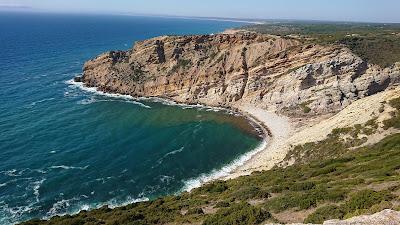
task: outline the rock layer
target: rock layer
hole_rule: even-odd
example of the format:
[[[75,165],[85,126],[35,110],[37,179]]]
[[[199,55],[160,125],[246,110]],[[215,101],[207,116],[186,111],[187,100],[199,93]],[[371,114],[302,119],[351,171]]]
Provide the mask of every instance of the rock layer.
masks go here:
[[[137,42],[131,50],[107,52],[85,63],[82,80],[89,86],[95,86],[104,91],[128,94],[133,96],[164,97],[187,103],[200,103],[215,106],[229,106],[242,101],[275,111],[285,112],[294,112],[311,111],[318,114],[340,110],[356,100],[379,92],[400,82],[400,64],[384,69],[368,64],[345,47],[337,46],[324,46],[313,44],[305,44],[298,40],[253,33],[226,34],[193,36],[164,36]]]

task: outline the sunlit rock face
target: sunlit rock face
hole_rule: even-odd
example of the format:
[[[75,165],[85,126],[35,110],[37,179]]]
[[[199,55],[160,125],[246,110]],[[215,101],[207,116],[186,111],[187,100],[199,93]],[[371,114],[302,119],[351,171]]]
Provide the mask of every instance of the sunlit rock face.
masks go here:
[[[400,63],[385,69],[367,63],[346,48],[338,46],[325,46],[310,44],[304,44],[300,40],[269,35],[264,35],[253,33],[238,33],[234,34],[203,35],[199,36],[163,36],[143,41],[137,42],[130,51],[112,51],[103,54],[85,64],[82,80],[89,86],[95,86],[104,91],[115,92],[137,96],[153,96],[170,98],[179,102],[198,103],[216,106],[228,106],[242,102],[251,103],[270,110],[283,112],[288,111],[301,113],[301,106],[309,108],[312,113],[321,114],[339,110],[360,98],[377,93],[399,83]]]

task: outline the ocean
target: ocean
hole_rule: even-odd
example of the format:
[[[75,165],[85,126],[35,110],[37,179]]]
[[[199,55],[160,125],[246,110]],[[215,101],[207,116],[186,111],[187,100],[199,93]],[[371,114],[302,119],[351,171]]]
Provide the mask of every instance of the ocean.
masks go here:
[[[251,125],[243,118],[228,111],[198,106],[179,105],[158,99],[133,99],[128,96],[103,94],[73,82],[72,78],[81,72],[84,62],[105,51],[130,48],[135,41],[162,35],[205,34],[220,32],[228,28],[244,25],[238,22],[152,17],[24,13],[0,12],[0,208],[0,224],[12,224],[34,218],[48,218],[55,215],[71,214],[105,205],[114,207],[176,193],[196,187],[202,182],[224,174],[248,157],[263,141],[251,131]]]

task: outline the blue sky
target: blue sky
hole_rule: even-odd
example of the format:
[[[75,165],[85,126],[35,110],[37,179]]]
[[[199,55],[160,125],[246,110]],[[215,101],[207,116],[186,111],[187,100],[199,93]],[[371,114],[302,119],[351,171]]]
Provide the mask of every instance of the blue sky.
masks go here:
[[[187,16],[223,17],[244,18],[285,19],[331,20],[338,21],[392,22],[400,22],[400,0],[196,0],[93,0],[0,0],[0,6],[27,6],[37,10],[58,12],[99,13],[124,13],[153,14]]]

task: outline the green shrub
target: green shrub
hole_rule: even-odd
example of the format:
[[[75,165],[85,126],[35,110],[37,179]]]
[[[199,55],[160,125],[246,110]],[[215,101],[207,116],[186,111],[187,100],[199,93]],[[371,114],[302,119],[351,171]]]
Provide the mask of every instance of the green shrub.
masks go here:
[[[258,187],[252,186],[243,186],[245,187],[241,187],[240,189],[233,193],[233,197],[236,199],[240,200],[255,199],[262,199],[270,197],[270,195],[267,191],[263,190]]]
[[[268,219],[271,218],[271,214],[263,209],[258,207],[252,206],[250,204],[242,203],[233,204],[230,208],[224,208],[220,209],[213,215],[208,216],[203,223],[205,225],[254,225],[259,224]]]
[[[343,201],[346,198],[347,192],[346,190],[343,190],[339,188],[335,188],[333,189],[327,190],[320,192],[321,198],[319,199],[322,199],[326,201],[335,202]]]
[[[334,165],[332,165],[327,167],[314,171],[311,176],[314,177],[327,174],[331,173],[336,171],[336,166]]]
[[[230,206],[230,203],[226,201],[220,201],[222,202],[218,202],[215,206],[215,208],[225,208]]]
[[[189,58],[189,60],[181,59],[179,59],[176,64],[172,67],[168,73],[170,75],[176,73],[181,68],[185,69],[189,68],[192,64],[192,62]]]
[[[227,186],[225,181],[216,181],[208,184],[206,184],[198,189],[196,189],[196,192],[200,192],[205,193],[203,192],[214,193],[221,193],[228,189],[228,186]]]
[[[280,193],[284,190],[287,190],[288,188],[288,186],[284,185],[275,185],[269,188],[269,190],[270,192],[275,193]]]
[[[373,206],[382,202],[383,201],[389,201],[393,199],[393,195],[386,191],[377,192],[372,190],[366,189],[353,194],[352,194],[350,199],[346,202],[344,206],[347,212],[350,213],[360,209],[367,209]]]
[[[300,210],[302,210],[309,209],[309,208],[317,206],[317,196],[309,195],[304,195],[304,197],[299,199],[298,200],[297,205]]]
[[[311,108],[306,105],[304,106],[302,106],[303,112],[305,113],[309,113],[311,110]]]
[[[384,121],[383,120],[384,128],[385,130],[386,128],[386,130],[393,127],[394,128],[395,128],[399,129],[400,127],[400,114],[396,114],[398,115],[395,115],[391,118]]]
[[[341,219],[343,218],[345,214],[344,210],[340,207],[335,205],[329,205],[318,208],[314,213],[313,213],[308,216],[304,221],[304,223],[308,223],[321,224],[325,221],[327,220],[334,219]]]
[[[303,191],[313,189],[315,187],[315,183],[311,182],[297,182],[293,184],[289,187],[290,192],[291,191]]]
[[[296,207],[298,205],[297,203],[299,198],[301,198],[301,194],[297,193],[289,193],[271,199],[265,204],[266,208],[270,209],[276,212],[280,212],[285,210],[288,209]]]
[[[400,110],[400,96],[399,98],[391,99],[389,102],[390,105],[394,108],[398,110]]]
[[[199,215],[204,214],[204,212],[202,208],[190,208],[187,213],[189,215],[196,215],[194,214]]]
[[[384,121],[383,120],[384,128],[384,129],[388,129],[393,127],[399,129],[400,127],[400,111],[399,113],[400,107],[400,97],[390,100],[389,103],[390,105],[397,110],[393,115],[392,118],[388,119]]]
[[[324,187],[318,187],[302,193],[300,192],[291,192],[283,194],[270,200],[265,203],[266,207],[276,212],[280,212],[292,208],[297,208],[302,210],[317,206],[318,203],[327,201],[332,202],[336,202],[343,201],[346,196],[346,191],[337,188],[335,189],[328,189]]]

